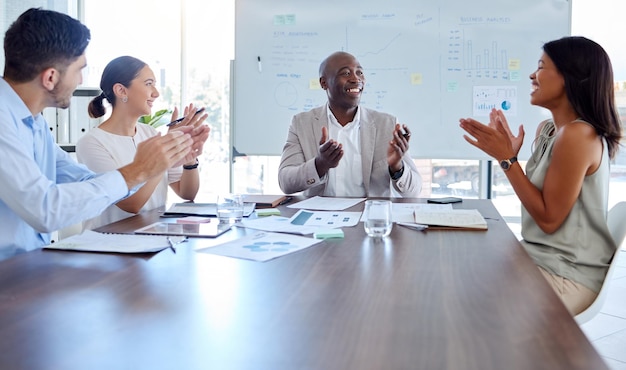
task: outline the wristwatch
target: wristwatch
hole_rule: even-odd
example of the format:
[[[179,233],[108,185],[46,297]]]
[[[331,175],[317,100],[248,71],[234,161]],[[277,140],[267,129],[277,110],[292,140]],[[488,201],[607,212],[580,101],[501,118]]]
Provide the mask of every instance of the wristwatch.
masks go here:
[[[515,156],[509,159],[501,160],[500,163],[501,168],[505,171],[508,171],[515,162],[517,162],[517,157]]]
[[[397,180],[403,175],[404,169],[404,164],[401,169],[398,171],[392,173],[390,167],[388,167],[388,169],[391,179],[395,181],[396,180]]]

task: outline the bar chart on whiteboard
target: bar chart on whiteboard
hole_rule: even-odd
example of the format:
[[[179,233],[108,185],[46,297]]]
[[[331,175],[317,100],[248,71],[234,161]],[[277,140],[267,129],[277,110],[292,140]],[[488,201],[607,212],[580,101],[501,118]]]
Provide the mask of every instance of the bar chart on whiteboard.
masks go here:
[[[517,97],[517,86],[474,86],[473,91],[473,116],[477,117],[488,116],[492,109],[501,109],[507,116],[516,117],[517,115],[517,107],[519,103]]]

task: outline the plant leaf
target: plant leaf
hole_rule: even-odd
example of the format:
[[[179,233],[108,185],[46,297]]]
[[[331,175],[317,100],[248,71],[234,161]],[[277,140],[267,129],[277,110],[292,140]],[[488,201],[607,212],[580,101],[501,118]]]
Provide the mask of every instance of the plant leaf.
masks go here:
[[[140,117],[138,121],[138,122],[146,124],[155,127],[155,128],[159,126],[158,123],[164,115],[165,115],[171,112],[169,109],[162,109],[158,111],[153,115],[145,115]]]

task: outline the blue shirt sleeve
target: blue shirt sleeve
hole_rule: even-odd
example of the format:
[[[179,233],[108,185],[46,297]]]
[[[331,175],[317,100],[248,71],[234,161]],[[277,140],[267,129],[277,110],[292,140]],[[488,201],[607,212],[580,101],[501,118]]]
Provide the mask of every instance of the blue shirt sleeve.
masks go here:
[[[98,215],[108,206],[131,194],[119,170],[96,174],[76,162],[54,142],[47,123],[41,114],[33,116],[24,103],[5,81],[0,78],[0,167],[0,252],[10,256],[11,251],[36,249],[49,243],[50,237],[48,233]]]

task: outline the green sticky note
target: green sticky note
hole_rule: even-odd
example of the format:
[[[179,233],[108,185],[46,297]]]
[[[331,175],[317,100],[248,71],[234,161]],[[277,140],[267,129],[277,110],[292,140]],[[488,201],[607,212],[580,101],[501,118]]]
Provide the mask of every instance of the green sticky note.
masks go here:
[[[319,239],[341,238],[344,238],[344,232],[339,228],[335,229],[321,229],[315,232],[314,234],[314,238]]]
[[[255,210],[258,216],[262,216],[281,215],[280,210],[276,208],[268,208],[264,209],[257,209]]]

